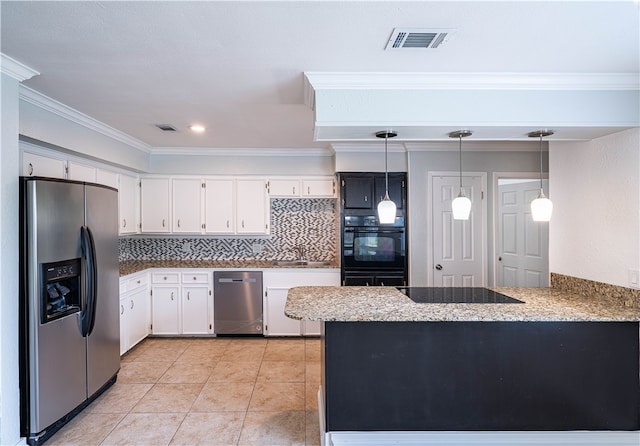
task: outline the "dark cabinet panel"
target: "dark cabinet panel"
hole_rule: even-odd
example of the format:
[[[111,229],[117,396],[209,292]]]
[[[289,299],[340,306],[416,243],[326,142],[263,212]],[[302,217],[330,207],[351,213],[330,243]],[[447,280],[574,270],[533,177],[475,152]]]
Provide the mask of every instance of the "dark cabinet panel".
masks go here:
[[[342,185],[344,208],[353,209],[372,209],[375,200],[374,196],[373,177],[353,176],[348,176],[343,178]]]
[[[343,173],[341,176],[341,194],[343,209],[376,209],[378,203],[385,196],[385,173]],[[388,177],[389,185],[389,194],[390,198],[396,205],[398,209],[405,209],[406,197],[406,174],[402,173],[390,173]]]

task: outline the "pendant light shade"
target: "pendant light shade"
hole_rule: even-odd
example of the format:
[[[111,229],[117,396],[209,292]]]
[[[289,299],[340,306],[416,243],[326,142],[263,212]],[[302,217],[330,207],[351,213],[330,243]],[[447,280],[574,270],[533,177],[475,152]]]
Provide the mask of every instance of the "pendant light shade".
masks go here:
[[[390,198],[388,192],[388,167],[387,142],[389,138],[397,136],[397,132],[390,130],[383,131],[380,131],[375,134],[376,137],[385,139],[385,195],[379,203],[377,207],[378,219],[380,224],[391,224],[395,222],[396,212],[396,205]]]
[[[454,138],[459,138],[459,155],[460,189],[458,195],[452,202],[452,208],[453,218],[456,220],[468,220],[469,218],[472,204],[470,199],[465,196],[462,186],[462,138],[467,137],[472,135],[472,132],[468,130],[461,130],[449,133],[449,137]]]
[[[550,130],[540,130],[538,131],[531,132],[527,135],[530,137],[539,137],[540,165],[540,189],[538,197],[531,202],[531,212],[533,221],[540,222],[549,222],[552,214],[553,206],[552,202],[546,197],[543,191],[542,142],[542,137],[553,135],[555,133]]]

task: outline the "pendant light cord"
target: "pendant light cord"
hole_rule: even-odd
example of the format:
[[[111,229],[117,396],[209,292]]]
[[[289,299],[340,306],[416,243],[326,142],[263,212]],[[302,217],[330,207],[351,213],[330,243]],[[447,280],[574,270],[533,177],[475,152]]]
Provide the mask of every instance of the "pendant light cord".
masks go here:
[[[540,161],[540,189],[542,192],[543,186],[543,170],[542,151],[542,133],[540,133],[539,141]]]
[[[460,134],[459,137],[459,162],[460,182],[460,190],[462,190],[462,161],[461,157],[462,143],[462,134]]]
[[[387,146],[388,136],[389,135],[385,136],[385,198],[389,199],[387,198],[389,197],[388,193],[388,165],[387,156],[388,158],[387,151]]]

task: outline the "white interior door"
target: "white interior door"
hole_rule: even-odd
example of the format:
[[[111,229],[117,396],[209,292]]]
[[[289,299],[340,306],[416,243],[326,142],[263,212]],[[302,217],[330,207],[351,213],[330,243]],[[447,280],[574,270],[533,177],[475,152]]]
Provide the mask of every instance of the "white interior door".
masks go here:
[[[457,287],[485,286],[485,244],[483,238],[485,224],[483,198],[483,186],[485,181],[481,175],[463,177],[463,188],[466,196],[470,198],[472,203],[471,214],[468,220],[454,220],[451,208],[452,201],[457,195],[459,191],[459,176],[432,176],[432,233],[433,257],[432,270],[433,278],[432,282],[433,286]]]
[[[497,261],[496,265],[497,279],[496,286],[517,287],[545,287],[549,285],[548,256],[548,222],[534,222],[531,217],[530,206],[531,201],[537,197],[540,186],[538,180],[499,180],[498,184],[497,249]],[[545,183],[544,188],[548,190]]]

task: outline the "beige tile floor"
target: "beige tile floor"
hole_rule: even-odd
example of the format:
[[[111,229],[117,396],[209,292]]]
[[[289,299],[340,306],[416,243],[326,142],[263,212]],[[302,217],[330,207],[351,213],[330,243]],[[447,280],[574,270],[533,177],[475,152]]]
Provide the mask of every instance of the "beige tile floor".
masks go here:
[[[150,446],[179,445],[307,446],[320,444],[317,407],[317,392],[320,382],[320,340],[314,339],[217,338],[148,338],[123,356],[117,383],[90,405],[48,441],[46,445],[146,445]]]

